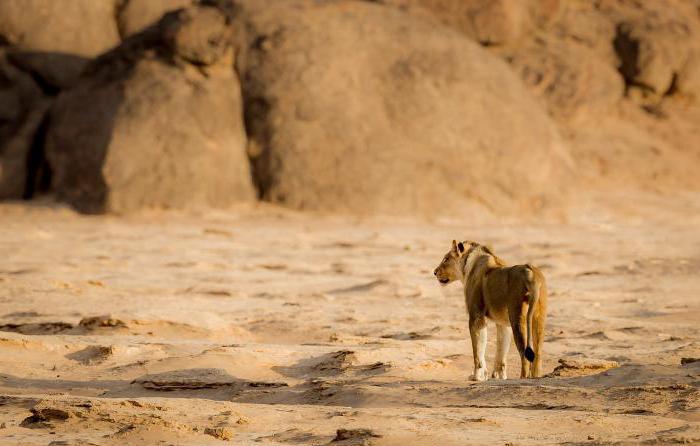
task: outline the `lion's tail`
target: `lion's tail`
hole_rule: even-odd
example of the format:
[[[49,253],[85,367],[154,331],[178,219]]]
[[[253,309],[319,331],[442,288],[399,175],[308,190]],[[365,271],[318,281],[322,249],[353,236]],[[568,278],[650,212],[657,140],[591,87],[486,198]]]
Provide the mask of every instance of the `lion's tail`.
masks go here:
[[[528,264],[528,275],[527,288],[528,306],[526,324],[526,347],[524,353],[524,355],[528,361],[533,362],[535,358],[535,353],[533,349],[532,323],[534,312],[540,296],[540,284],[538,280],[536,280],[534,272]]]

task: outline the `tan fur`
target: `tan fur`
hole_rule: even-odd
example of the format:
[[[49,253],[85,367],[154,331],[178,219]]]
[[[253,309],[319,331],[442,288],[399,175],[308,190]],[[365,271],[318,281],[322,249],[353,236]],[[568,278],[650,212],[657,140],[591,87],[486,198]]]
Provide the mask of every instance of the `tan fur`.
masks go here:
[[[512,334],[521,357],[521,378],[540,376],[540,370],[546,313],[547,290],[544,277],[539,269],[529,264],[525,265],[508,266],[488,248],[475,242],[467,241],[459,243],[453,241],[452,249],[446,254],[439,266],[435,269],[434,274],[443,286],[458,279],[463,283],[474,357],[474,379],[481,380],[486,379],[486,365],[484,360],[486,339],[486,318],[494,321],[499,326],[497,359],[494,369],[493,378],[506,378],[505,359],[510,343],[510,332],[505,328],[510,327]],[[531,364],[525,356],[528,345],[534,351],[535,357]],[[528,337],[528,314],[531,318],[530,337]]]

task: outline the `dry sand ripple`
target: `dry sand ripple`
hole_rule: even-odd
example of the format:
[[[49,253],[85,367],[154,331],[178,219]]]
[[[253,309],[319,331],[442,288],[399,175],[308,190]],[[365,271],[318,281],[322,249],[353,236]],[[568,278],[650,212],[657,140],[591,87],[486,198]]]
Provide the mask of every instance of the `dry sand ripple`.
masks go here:
[[[15,444],[222,444],[402,445],[407,444],[603,444],[700,442],[700,236],[693,218],[582,217],[577,223],[549,225],[375,219],[305,216],[268,207],[205,215],[147,214],[127,218],[78,216],[63,209],[2,205],[0,241],[0,444]],[[538,263],[545,269],[552,293],[546,338],[545,379],[467,382],[472,362],[462,298],[458,287],[439,288],[430,272],[451,239],[459,236],[487,241],[508,261]],[[507,360],[511,378],[517,378],[519,359],[513,350]],[[488,358],[493,357],[495,334],[492,329]]]

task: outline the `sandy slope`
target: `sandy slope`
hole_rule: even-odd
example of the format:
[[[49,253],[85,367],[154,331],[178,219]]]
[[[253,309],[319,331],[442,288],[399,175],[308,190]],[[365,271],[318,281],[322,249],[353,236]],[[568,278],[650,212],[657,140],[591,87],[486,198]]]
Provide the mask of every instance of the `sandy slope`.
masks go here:
[[[659,214],[657,201],[621,200],[615,217],[583,213],[571,224],[543,225],[444,220],[432,222],[304,216],[265,207],[205,215],[151,214],[134,217],[80,217],[64,209],[1,205],[0,213],[0,444],[33,444],[219,444],[227,438],[237,444],[584,444],[700,441],[700,362],[681,365],[681,358],[700,358],[700,202],[697,197],[678,197]],[[507,261],[539,263],[547,275],[551,292],[544,370],[549,373],[563,360],[569,365],[546,379],[468,382],[472,359],[459,287],[440,288],[430,273],[454,236],[489,242]],[[511,377],[517,377],[518,359],[512,350],[508,363]],[[495,333],[491,330],[489,358],[493,357]]]

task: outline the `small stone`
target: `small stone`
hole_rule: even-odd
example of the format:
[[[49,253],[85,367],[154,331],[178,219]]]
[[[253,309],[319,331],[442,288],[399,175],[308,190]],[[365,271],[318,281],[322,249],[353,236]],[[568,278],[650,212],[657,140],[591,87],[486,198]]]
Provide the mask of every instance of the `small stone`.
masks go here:
[[[371,438],[379,438],[382,436],[375,433],[371,430],[362,428],[358,429],[341,429],[336,430],[336,436],[331,442],[341,442],[349,440],[367,440]]]
[[[218,427],[216,428],[205,428],[204,433],[213,437],[224,441],[228,441],[232,440],[233,436],[233,432],[229,429],[224,427]]]

